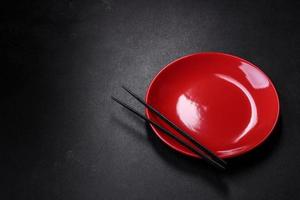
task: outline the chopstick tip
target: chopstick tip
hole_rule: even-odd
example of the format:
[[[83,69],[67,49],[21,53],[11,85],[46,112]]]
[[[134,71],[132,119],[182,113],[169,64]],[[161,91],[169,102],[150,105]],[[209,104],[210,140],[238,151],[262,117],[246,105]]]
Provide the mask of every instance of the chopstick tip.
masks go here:
[[[116,98],[113,96],[111,96],[111,99],[115,101],[116,101]]]
[[[124,90],[128,91],[128,89],[125,85],[121,85],[121,86]]]
[[[219,168],[223,171],[227,170],[225,169],[227,168],[223,165],[219,165],[221,166]]]

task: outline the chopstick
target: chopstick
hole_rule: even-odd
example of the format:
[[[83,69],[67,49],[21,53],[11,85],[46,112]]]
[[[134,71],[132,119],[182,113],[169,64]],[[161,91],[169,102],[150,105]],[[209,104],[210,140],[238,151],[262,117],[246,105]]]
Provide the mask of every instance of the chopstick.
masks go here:
[[[223,165],[225,165],[227,164],[224,160],[220,158],[211,151],[205,147],[196,140],[190,135],[177,126],[166,117],[158,111],[148,104],[140,97],[133,92],[131,90],[124,86],[121,87],[141,103],[152,112],[158,116],[158,117],[164,121],[170,126],[178,132],[185,137],[196,146],[211,157],[212,158],[218,162]]]
[[[112,96],[110,97],[116,102],[132,112],[147,122],[153,125],[171,137],[184,146],[193,152],[200,156],[206,161],[210,164],[220,169],[225,170],[225,166],[224,166],[218,162],[217,162],[210,157],[205,154],[194,147],[189,145],[188,143],[181,139],[177,136],[171,132],[167,130],[161,126],[157,123],[147,118],[136,110],[127,104]]]

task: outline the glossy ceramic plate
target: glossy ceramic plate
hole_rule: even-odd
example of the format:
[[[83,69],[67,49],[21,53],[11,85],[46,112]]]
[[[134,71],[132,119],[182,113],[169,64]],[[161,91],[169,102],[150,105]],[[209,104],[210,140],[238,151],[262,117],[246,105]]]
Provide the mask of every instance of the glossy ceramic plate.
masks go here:
[[[192,136],[202,144],[223,158],[234,157],[249,151],[257,146],[265,140],[271,133],[277,121],[279,113],[279,99],[275,88],[270,79],[257,67],[253,64],[241,58],[227,54],[226,53],[201,53],[189,55],[178,59],[164,67],[151,82],[146,95],[146,102],[151,105]],[[172,148],[186,155],[197,157],[198,156],[156,128],[151,126],[154,131],[160,139]],[[162,125],[179,136],[160,119],[146,109],[146,116]]]

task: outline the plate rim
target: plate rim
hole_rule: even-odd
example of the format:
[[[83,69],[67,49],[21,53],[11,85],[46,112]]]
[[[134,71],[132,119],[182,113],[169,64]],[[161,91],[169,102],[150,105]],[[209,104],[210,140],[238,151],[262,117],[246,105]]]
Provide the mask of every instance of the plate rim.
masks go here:
[[[162,68],[159,71],[151,80],[149,85],[148,85],[145,97],[145,102],[148,103],[149,95],[151,88],[155,81],[159,76],[162,72],[175,63],[181,60],[198,55],[220,55],[229,57],[243,61],[250,65],[259,71],[266,76],[266,77],[269,81],[272,89],[274,90],[276,98],[276,104],[277,104],[276,108],[277,114],[276,112],[276,117],[272,126],[269,132],[259,141],[254,145],[250,147],[240,151],[234,154],[225,155],[220,157],[225,158],[231,158],[240,156],[245,154],[253,150],[265,142],[268,137],[272,134],[278,122],[280,111],[280,105],[279,96],[277,91],[270,77],[265,73],[257,66],[251,62],[237,56],[230,54],[222,52],[217,52],[209,51],[207,52],[198,52],[186,55],[178,58],[167,64]],[[154,126],[150,124],[151,129],[152,129],[156,136],[172,149],[185,155],[196,158],[201,159],[201,157],[193,153],[187,152],[172,145],[162,137],[161,136],[157,131]],[[145,107],[145,114],[147,118],[150,118],[149,110]]]

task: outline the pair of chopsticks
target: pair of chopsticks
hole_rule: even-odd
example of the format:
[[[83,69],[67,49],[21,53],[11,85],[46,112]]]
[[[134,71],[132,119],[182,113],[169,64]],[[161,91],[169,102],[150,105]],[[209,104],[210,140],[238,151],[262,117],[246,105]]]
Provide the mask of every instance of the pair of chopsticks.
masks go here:
[[[177,126],[154,108],[148,104],[141,98],[130,90],[124,86],[121,87],[126,91],[142,104],[161,119],[165,122],[171,127],[187,139],[197,147],[192,146],[185,141],[180,138],[173,133],[162,127],[162,126],[150,119],[149,119],[127,104],[112,96],[111,98],[116,102],[118,103],[135,114],[142,119],[156,127],[166,134],[168,135],[187,148],[204,159],[205,161],[214,166],[220,169],[225,169],[226,163],[223,159],[220,158],[216,155],[213,152],[202,145],[196,140],[191,136]]]

